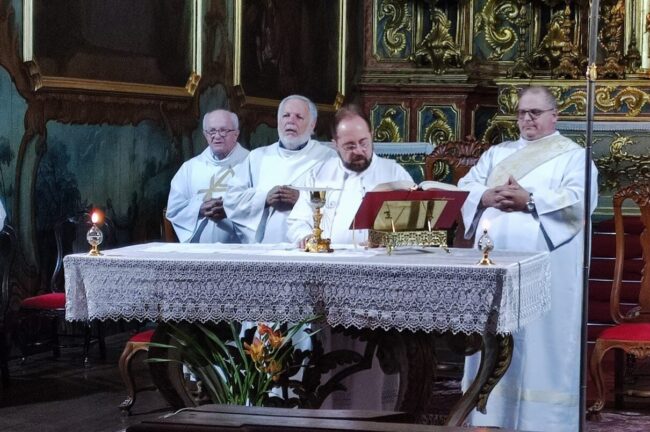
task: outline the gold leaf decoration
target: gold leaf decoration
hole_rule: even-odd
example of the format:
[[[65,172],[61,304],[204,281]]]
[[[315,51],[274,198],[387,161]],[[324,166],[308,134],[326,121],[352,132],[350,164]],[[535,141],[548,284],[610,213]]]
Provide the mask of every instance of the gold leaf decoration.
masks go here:
[[[379,142],[403,142],[403,139],[400,135],[400,130],[398,125],[392,117],[396,115],[398,111],[393,108],[388,108],[383,114],[379,125],[375,128],[374,135],[374,141]]]
[[[438,145],[450,140],[453,136],[453,130],[448,124],[446,116],[442,110],[434,108],[428,108],[434,119],[426,128],[424,132],[424,140],[433,144]]]
[[[490,60],[501,60],[505,53],[514,47],[518,39],[516,32],[512,27],[505,25],[503,17],[511,21],[517,18],[518,14],[518,9],[514,1],[488,0],[485,4],[481,11],[476,17],[474,25],[474,30],[477,35],[483,32],[486,42],[493,49],[488,58]]]
[[[417,45],[415,52],[408,59],[419,65],[430,65],[435,74],[443,74],[450,67],[457,68],[461,68],[470,60],[470,56],[463,55],[459,47],[450,33],[452,23],[441,9],[431,6],[430,11],[431,29],[427,35]]]
[[[383,0],[380,5],[378,19],[380,21],[385,19],[387,21],[384,26],[382,42],[391,57],[397,57],[406,47],[406,36],[405,32],[411,30],[410,14],[408,8],[408,2],[404,0]]]

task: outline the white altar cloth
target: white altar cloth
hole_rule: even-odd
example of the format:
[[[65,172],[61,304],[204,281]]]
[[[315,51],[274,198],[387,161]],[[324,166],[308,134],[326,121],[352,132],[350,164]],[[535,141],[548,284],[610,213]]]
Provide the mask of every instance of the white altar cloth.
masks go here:
[[[329,325],[362,328],[461,332],[466,334],[489,332],[501,334],[512,333],[543,314],[550,308],[550,273],[548,253],[496,252],[491,254],[495,266],[478,266],[479,252],[472,249],[450,249],[450,254],[436,248],[414,248],[398,249],[388,256],[383,249],[366,249],[338,245],[332,254],[307,254],[288,245],[247,245],[150,243],[103,251],[100,257],[77,254],[65,256],[66,320],[121,319],[176,321],[183,320],[204,322],[214,320],[294,322],[313,315],[322,315]]]

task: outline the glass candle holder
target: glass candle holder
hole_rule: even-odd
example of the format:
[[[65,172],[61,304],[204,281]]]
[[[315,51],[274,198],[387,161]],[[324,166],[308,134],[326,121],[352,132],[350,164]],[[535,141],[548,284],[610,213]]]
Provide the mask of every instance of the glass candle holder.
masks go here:
[[[86,238],[91,247],[89,255],[93,256],[97,256],[102,255],[98,248],[98,246],[102,243],[103,239],[103,233],[99,228],[97,224],[99,222],[100,218],[97,212],[93,212],[91,216],[92,225],[87,233]]]
[[[482,259],[477,263],[480,265],[493,265],[494,263],[489,257],[489,253],[494,249],[494,245],[493,240],[489,237],[487,229],[484,229],[482,235],[478,241],[478,249],[483,253]]]

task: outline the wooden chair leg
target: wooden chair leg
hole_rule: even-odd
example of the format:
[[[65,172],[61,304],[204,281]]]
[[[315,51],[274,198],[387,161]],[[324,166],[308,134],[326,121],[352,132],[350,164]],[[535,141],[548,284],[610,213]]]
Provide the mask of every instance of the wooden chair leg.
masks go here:
[[[604,348],[600,341],[596,341],[594,349],[591,356],[590,367],[590,374],[592,381],[596,387],[596,399],[593,405],[588,410],[588,418],[591,420],[600,420],[600,411],[604,408],[606,392],[604,381],[601,362],[605,354],[610,348]]]
[[[127,398],[120,404],[119,408],[124,411],[129,411],[135,402],[135,382],[130,372],[131,364],[131,358],[135,355],[134,344],[130,342],[127,342],[118,362],[120,373],[127,391]]]
[[[118,362],[119,370],[127,391],[127,398],[120,404],[119,408],[123,411],[130,412],[130,410],[135,403],[137,390],[136,390],[134,377],[132,376],[131,369],[132,358],[140,351],[148,351],[148,343],[138,342],[127,342]]]

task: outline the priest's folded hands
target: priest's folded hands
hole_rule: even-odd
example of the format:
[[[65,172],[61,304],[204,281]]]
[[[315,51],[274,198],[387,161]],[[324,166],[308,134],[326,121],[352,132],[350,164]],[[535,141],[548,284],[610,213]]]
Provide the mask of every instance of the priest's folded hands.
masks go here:
[[[299,197],[299,191],[289,186],[283,185],[273,187],[268,193],[266,199],[266,206],[271,207],[279,211],[291,210],[293,208]]]
[[[223,199],[220,197],[214,199],[210,199],[202,203],[200,207],[199,213],[201,217],[206,217],[212,221],[216,221],[224,219],[227,217],[225,210],[223,206]]]

